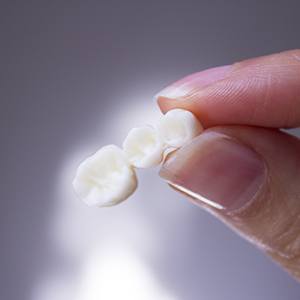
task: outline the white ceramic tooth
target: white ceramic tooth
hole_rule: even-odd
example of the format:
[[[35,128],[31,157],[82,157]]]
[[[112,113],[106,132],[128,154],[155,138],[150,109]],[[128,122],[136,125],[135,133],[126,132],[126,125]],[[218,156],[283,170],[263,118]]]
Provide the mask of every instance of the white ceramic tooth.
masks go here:
[[[129,163],[123,150],[114,145],[109,145],[102,148],[93,155],[89,157],[79,165],[73,182],[73,186],[76,192],[85,203],[90,206],[110,206],[115,205],[123,201],[131,195],[135,190],[137,186],[137,181],[135,172]]]
[[[190,112],[186,110],[180,109],[174,109],[169,111],[164,115],[163,115],[158,124],[157,127],[162,140],[164,141],[167,146],[177,148],[182,146],[191,140],[202,132],[203,128],[201,124],[195,116]]]
[[[155,166],[159,164],[162,161],[164,148],[162,142],[156,129],[150,126],[144,126],[131,129],[123,143],[123,148],[129,160],[132,165],[138,168],[145,168]]]

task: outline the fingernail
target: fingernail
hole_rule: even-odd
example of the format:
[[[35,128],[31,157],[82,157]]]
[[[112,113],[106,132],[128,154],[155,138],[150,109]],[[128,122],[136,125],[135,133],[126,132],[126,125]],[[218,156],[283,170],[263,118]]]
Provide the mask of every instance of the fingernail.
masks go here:
[[[232,67],[230,64],[225,66],[217,67],[205,70],[201,72],[195,73],[184,78],[170,85],[158,93],[155,97],[155,99],[162,98],[175,99],[179,100],[185,97],[191,93],[195,88],[200,89],[198,88],[203,88],[213,83],[223,79],[227,77]]]
[[[160,176],[166,180],[170,185],[192,197],[197,202],[203,202],[215,208],[229,212],[238,210],[244,207],[254,199],[256,194],[263,184],[265,177],[265,165],[259,155],[247,146],[239,142],[232,138],[222,134],[213,132],[208,132],[202,134],[189,144],[180,149],[166,161],[160,172]]]

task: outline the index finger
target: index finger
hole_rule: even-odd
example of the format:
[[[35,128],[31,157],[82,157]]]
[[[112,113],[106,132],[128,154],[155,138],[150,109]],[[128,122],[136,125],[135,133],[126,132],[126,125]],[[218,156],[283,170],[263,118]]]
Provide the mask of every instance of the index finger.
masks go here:
[[[219,125],[247,125],[278,128],[283,128],[298,127],[300,124],[300,49],[265,56],[244,61],[228,66],[215,68],[190,75],[172,84],[157,94],[156,98],[161,109],[164,112],[174,108],[181,108],[186,109],[194,113],[201,121],[205,127],[209,127]]]

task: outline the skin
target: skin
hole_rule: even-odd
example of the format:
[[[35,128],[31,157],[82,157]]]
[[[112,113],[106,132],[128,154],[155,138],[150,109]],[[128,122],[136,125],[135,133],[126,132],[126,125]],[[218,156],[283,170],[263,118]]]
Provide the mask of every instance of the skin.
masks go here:
[[[295,128],[300,126],[300,49],[250,59],[232,65],[190,75],[171,85],[157,95],[158,104],[164,113],[171,109],[180,108],[189,110],[195,114],[203,124],[206,132],[214,132],[223,134],[254,150],[262,159],[267,168],[266,179],[259,190],[249,204],[242,209],[232,212],[224,212],[199,201],[192,199],[197,205],[206,209],[260,249],[271,257],[298,280],[300,280],[300,140],[282,131],[281,128]],[[180,160],[180,151],[172,155],[173,164]],[[188,165],[182,165],[185,173],[189,172]],[[163,166],[162,173],[171,171],[165,171]]]

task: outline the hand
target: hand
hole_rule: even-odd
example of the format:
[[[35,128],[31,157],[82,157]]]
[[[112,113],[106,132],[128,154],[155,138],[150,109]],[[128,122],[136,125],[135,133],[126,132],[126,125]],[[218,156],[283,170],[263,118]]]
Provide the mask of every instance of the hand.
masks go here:
[[[279,130],[283,128],[291,128],[300,126],[300,49],[280,53],[248,60],[231,65],[212,69],[191,75],[169,86],[157,95],[158,104],[163,112],[176,108],[184,108],[194,113],[207,129],[201,135],[169,157],[162,168],[160,174],[171,186],[189,196],[193,202],[208,210],[268,254],[300,281],[300,139]]]

